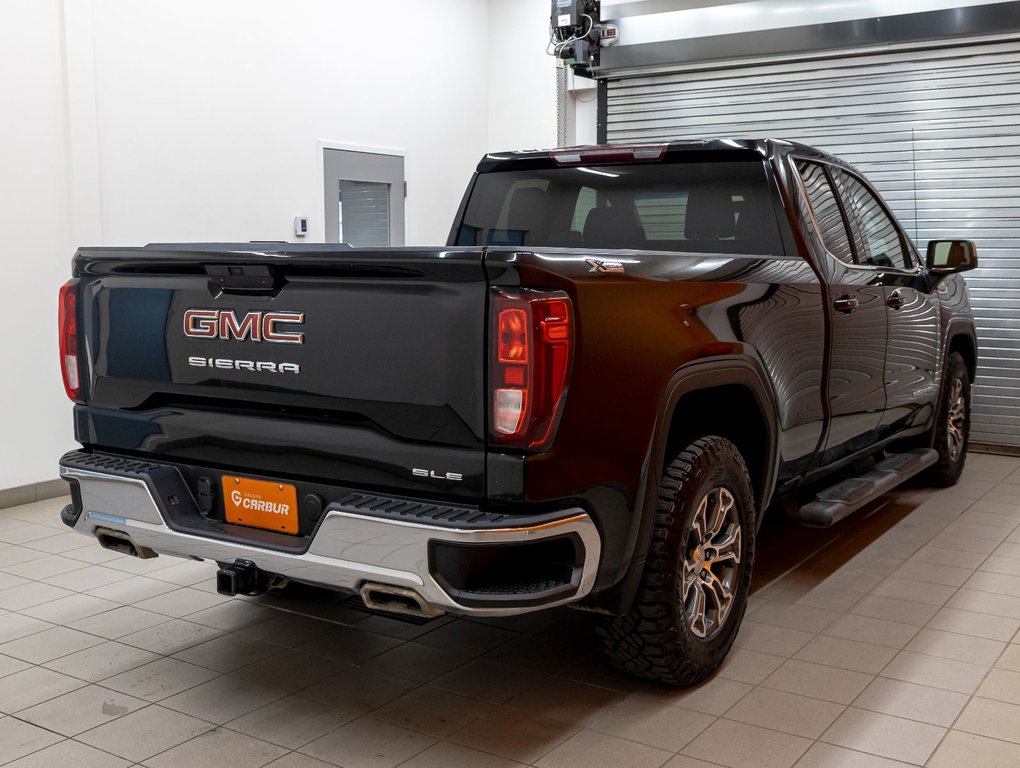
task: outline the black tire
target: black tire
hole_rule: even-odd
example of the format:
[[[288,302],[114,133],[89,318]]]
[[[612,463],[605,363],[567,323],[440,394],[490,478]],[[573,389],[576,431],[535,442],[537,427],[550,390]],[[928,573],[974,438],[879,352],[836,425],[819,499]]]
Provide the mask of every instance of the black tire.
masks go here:
[[[613,664],[642,678],[684,687],[698,683],[720,665],[734,641],[744,613],[750,586],[756,529],[754,497],[748,470],[736,446],[720,436],[705,436],[691,443],[668,465],[661,479],[653,535],[639,591],[627,615],[601,618],[599,629],[604,649]],[[723,531],[732,536],[733,527],[730,523],[711,539],[708,547],[691,544],[700,538],[698,530],[715,527],[707,514],[699,515],[704,500],[706,512],[724,508],[725,519],[736,521],[738,540],[733,544],[716,547],[710,542],[724,542]],[[717,584],[728,583],[732,601],[726,611],[715,610],[716,617],[722,616],[713,628],[704,617],[710,591],[700,577],[708,572]],[[710,549],[717,556],[725,550],[737,553],[738,561],[729,572],[728,556],[709,561],[705,556]],[[699,588],[704,594],[702,621],[696,619]],[[695,518],[703,517],[707,524],[695,526]],[[720,581],[716,569],[725,577]]]
[[[969,437],[971,413],[971,388],[968,368],[959,352],[951,352],[946,359],[945,374],[940,394],[935,426],[933,447],[938,453],[938,461],[928,469],[924,477],[930,484],[943,487],[954,485],[958,480],[965,464]]]

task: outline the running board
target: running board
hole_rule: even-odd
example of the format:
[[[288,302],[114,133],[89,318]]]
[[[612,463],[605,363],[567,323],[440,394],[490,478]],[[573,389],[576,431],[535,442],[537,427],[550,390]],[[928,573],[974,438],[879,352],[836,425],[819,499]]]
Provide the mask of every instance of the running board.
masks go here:
[[[796,517],[806,525],[814,527],[829,527],[938,461],[936,450],[920,448],[903,453],[891,455],[860,476],[845,480],[818,493],[815,499],[798,510]]]

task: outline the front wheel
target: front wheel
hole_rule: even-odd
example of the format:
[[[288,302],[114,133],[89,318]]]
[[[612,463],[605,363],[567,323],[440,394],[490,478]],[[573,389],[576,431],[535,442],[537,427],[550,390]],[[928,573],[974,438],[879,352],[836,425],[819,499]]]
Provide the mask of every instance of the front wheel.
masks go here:
[[[963,470],[969,440],[971,387],[968,369],[961,355],[956,351],[947,356],[945,374],[937,412],[933,447],[938,453],[938,461],[928,469],[926,478],[931,484],[939,486],[951,486],[957,482]]]
[[[754,498],[749,473],[737,446],[720,436],[705,436],[691,443],[668,465],[661,479],[653,536],[639,591],[628,614],[604,619],[599,629],[606,654],[616,666],[644,678],[685,687],[703,680],[721,663],[733,642],[745,610],[750,584],[756,531]]]

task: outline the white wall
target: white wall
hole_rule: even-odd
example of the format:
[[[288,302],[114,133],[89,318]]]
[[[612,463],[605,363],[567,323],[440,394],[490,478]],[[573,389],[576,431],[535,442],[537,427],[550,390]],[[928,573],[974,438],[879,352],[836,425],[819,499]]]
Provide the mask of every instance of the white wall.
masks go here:
[[[67,279],[70,256],[64,74],[60,0],[4,0],[0,25],[0,260],[5,278],[0,309],[0,490],[56,477],[56,461],[62,451],[73,447],[70,430],[70,405],[63,393],[59,375],[56,326],[58,287]]]
[[[595,80],[570,74],[567,81],[567,91],[568,131],[567,139],[568,143],[576,145],[589,145],[597,143],[597,85]]]
[[[554,57],[544,53],[549,37],[549,19],[551,4],[548,0],[490,0],[490,44],[486,53],[489,63],[488,149],[494,151],[555,147],[557,138],[556,113],[556,62]]]
[[[444,242],[466,178],[486,147],[488,5],[477,0],[444,0],[426,5],[412,0],[392,0],[385,4],[329,0],[282,3],[272,0],[172,0],[140,3],[135,0],[94,0],[95,62],[104,241],[131,245],[150,241],[292,239],[292,218],[299,214],[312,216],[311,239],[322,239],[322,193],[316,140],[401,149],[407,152],[405,171],[410,191],[405,217],[409,245]]]
[[[442,244],[475,163],[487,150],[554,145],[556,136],[555,68],[544,52],[548,31],[549,0],[291,0],[1,0],[0,9],[0,253],[9,287],[0,311],[0,489],[53,479],[59,453],[73,446],[69,409],[57,369],[56,296],[76,245],[137,245],[154,241],[292,239],[293,216],[309,215],[313,226],[309,241],[323,238],[320,142],[393,148],[406,152],[408,244]]]

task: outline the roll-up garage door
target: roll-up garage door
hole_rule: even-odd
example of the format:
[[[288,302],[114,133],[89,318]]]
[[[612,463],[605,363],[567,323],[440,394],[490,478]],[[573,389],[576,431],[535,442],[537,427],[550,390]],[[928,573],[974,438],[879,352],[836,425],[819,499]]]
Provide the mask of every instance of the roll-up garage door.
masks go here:
[[[609,81],[607,92],[607,136],[611,143],[691,138],[783,138],[812,145],[842,157],[862,170],[881,192],[923,252],[927,240],[955,236],[976,240],[981,268],[967,275],[979,333],[980,355],[971,440],[982,443],[1020,446],[1020,43],[1012,42],[832,59],[657,74]]]

